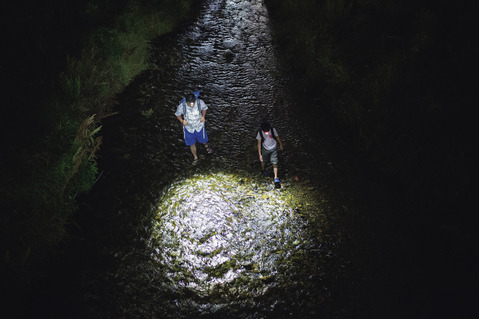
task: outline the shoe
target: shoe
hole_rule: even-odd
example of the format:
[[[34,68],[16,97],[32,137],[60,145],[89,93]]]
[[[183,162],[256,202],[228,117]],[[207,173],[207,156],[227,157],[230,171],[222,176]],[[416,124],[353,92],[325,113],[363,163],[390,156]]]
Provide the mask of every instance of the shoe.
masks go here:
[[[267,177],[268,176],[268,172],[266,170],[262,170],[262,172],[261,172],[263,176]]]
[[[205,147],[208,154],[213,154],[214,151],[213,150],[210,146],[207,146]]]
[[[281,188],[280,178],[279,180],[279,178],[275,178],[274,180],[275,188]]]
[[[198,163],[199,159],[194,159],[192,163],[193,166],[196,166]]]

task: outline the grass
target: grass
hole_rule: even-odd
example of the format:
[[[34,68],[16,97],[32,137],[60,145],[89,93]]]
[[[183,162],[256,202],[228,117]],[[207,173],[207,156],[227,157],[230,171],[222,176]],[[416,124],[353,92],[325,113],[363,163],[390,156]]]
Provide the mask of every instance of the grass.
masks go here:
[[[96,154],[101,146],[101,120],[114,112],[116,96],[138,75],[148,67],[150,41],[162,34],[169,32],[191,13],[192,1],[169,1],[154,0],[146,2],[123,1],[110,8],[107,1],[102,7],[90,3],[72,16],[80,16],[90,21],[77,27],[85,29],[72,29],[66,37],[82,34],[80,48],[64,51],[65,55],[54,63],[58,64],[50,74],[48,84],[40,79],[34,84],[35,74],[29,74],[33,84],[43,88],[43,99],[33,101],[34,105],[39,108],[39,117],[33,122],[41,128],[36,136],[27,129],[24,133],[30,145],[22,145],[10,140],[7,148],[9,152],[4,163],[10,162],[10,170],[4,169],[2,173],[0,204],[2,208],[0,256],[5,274],[16,274],[9,280],[27,282],[33,276],[31,270],[62,251],[68,240],[68,227],[72,222],[72,215],[76,211],[78,195],[89,190],[98,176]],[[51,19],[60,18],[61,11],[68,9],[50,8]],[[38,43],[47,43],[50,35],[39,33]],[[31,100],[26,102],[18,98],[18,103],[32,104]]]

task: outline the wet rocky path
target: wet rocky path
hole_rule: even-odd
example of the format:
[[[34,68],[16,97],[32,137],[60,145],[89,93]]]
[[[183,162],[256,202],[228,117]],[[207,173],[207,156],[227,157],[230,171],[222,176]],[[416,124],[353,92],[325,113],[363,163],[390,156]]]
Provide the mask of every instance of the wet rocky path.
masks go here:
[[[296,102],[288,92],[286,74],[282,73],[280,55],[274,45],[267,12],[261,0],[206,0],[197,18],[178,32],[156,40],[152,48],[152,67],[127,88],[119,98],[118,114],[105,119],[103,128],[104,142],[99,161],[102,173],[89,195],[82,199],[71,260],[76,279],[70,285],[81,288],[74,293],[77,317],[102,318],[297,318],[340,317],[359,312],[356,280],[364,268],[356,264],[353,273],[351,263],[360,254],[349,238],[359,213],[348,203],[352,197],[332,186],[341,176],[342,160],[332,159],[325,150],[336,142],[333,136],[318,138],[320,132],[303,130],[301,114],[295,113]],[[179,100],[187,93],[202,88],[201,96],[209,107],[206,126],[215,154],[209,155],[199,147],[200,165],[191,167],[192,157],[182,138],[182,132],[174,113]],[[271,177],[260,176],[255,137],[260,118],[266,118],[277,128],[286,148],[280,155],[281,189],[274,189]]]

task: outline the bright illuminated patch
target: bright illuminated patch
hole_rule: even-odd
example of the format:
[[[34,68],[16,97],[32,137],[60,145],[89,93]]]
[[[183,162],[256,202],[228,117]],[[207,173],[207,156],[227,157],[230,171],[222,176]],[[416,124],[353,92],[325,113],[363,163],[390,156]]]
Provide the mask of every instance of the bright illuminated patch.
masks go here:
[[[166,273],[172,282],[201,294],[214,288],[226,293],[233,291],[237,294],[264,294],[272,286],[281,284],[283,276],[291,272],[298,260],[303,260],[309,252],[318,248],[309,231],[305,231],[310,222],[297,212],[298,208],[291,204],[291,195],[286,191],[274,190],[271,184],[260,184],[246,179],[242,180],[235,176],[218,174],[209,176],[196,176],[192,179],[175,183],[167,191],[159,208],[152,243],[156,249],[155,260],[167,269]]]

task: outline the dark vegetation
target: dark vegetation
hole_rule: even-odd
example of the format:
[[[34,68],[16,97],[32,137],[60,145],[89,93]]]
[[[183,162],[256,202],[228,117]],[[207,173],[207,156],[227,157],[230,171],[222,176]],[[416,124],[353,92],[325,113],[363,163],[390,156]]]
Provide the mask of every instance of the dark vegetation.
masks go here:
[[[0,254],[2,278],[2,294],[13,298],[45,275],[52,260],[59,256],[68,243],[70,230],[76,228],[71,215],[78,209],[77,197],[88,191],[99,175],[96,159],[97,152],[101,146],[101,122],[103,118],[114,115],[116,95],[148,66],[149,42],[161,34],[169,32],[192,14],[192,1],[161,0],[139,1],[122,0],[116,1],[98,1],[77,0],[73,1],[41,3],[34,1],[18,1],[2,8],[2,25],[3,57],[0,67],[1,104],[2,108],[0,195]]]
[[[442,302],[451,306],[459,317],[469,311],[471,302],[477,298],[478,255],[475,211],[470,206],[473,199],[472,153],[475,142],[473,109],[477,104],[474,87],[477,83],[478,2],[462,0],[454,2],[421,0],[414,1],[334,0],[265,0],[273,18],[278,43],[289,61],[293,90],[308,101],[302,111],[309,117],[319,116],[331,120],[331,127],[342,134],[349,147],[366,158],[398,194],[398,215],[382,217],[397,225],[394,235],[407,252],[395,258],[408,258],[422,265],[411,281],[418,279],[427,288],[413,288],[417,282],[410,283],[409,292],[399,291],[395,297],[408,294],[409,299],[415,298],[429,307]],[[74,227],[71,217],[77,208],[76,200],[80,194],[88,191],[99,175],[94,155],[101,146],[101,119],[114,113],[115,97],[138,74],[148,66],[148,42],[159,34],[168,32],[191,12],[191,0],[112,1],[75,1],[44,3],[21,0],[3,10],[1,19],[3,58],[0,65],[0,88],[2,111],[2,149],[0,153],[0,252],[2,279],[2,294],[18,292],[43,276],[50,258],[59,254],[67,243],[69,230]],[[424,318],[439,313],[429,309],[422,312]],[[407,307],[404,301],[398,304]]]
[[[471,109],[477,99],[473,90],[478,78],[475,71],[476,59],[479,49],[474,41],[478,24],[475,17],[479,10],[477,5],[462,0],[453,6],[442,1],[404,1],[399,4],[395,1],[309,1],[299,2],[268,0],[267,4],[277,22],[276,29],[280,44],[286,46],[298,88],[316,102],[314,107],[308,107],[308,112],[332,112],[340,125],[353,137],[358,148],[379,166],[381,170],[413,190],[426,189],[435,184],[449,187],[438,187],[430,205],[435,205],[444,195],[441,190],[456,188],[454,193],[447,192],[447,196],[456,195],[457,191],[466,191],[471,167],[468,156],[472,147],[472,128]]]
[[[364,216],[370,227],[358,230],[369,234],[386,254],[378,254],[376,263],[391,270],[374,269],[376,280],[390,286],[376,293],[396,290],[392,295],[376,296],[376,301],[391,299],[386,303],[376,302],[371,313],[381,314],[379,309],[394,305],[399,311],[394,316],[401,317],[401,311],[417,317],[469,316],[475,312],[472,300],[478,298],[477,282],[478,254],[477,215],[473,210],[474,187],[472,154],[475,143],[473,108],[478,104],[474,87],[478,84],[477,65],[479,47],[477,43],[479,6],[476,2],[460,0],[456,2],[420,0],[415,1],[323,0],[288,1],[284,0],[265,0],[273,20],[278,43],[290,67],[293,89],[303,100],[305,118],[323,118],[330,122],[330,133],[347,146],[356,158],[366,158],[369,169],[364,165],[362,179],[381,179],[388,191],[394,193],[394,203],[388,203],[396,211],[383,211],[381,216]],[[364,190],[358,195],[374,205],[386,199]],[[363,296],[372,296],[363,288]],[[391,318],[392,313],[382,313]]]

